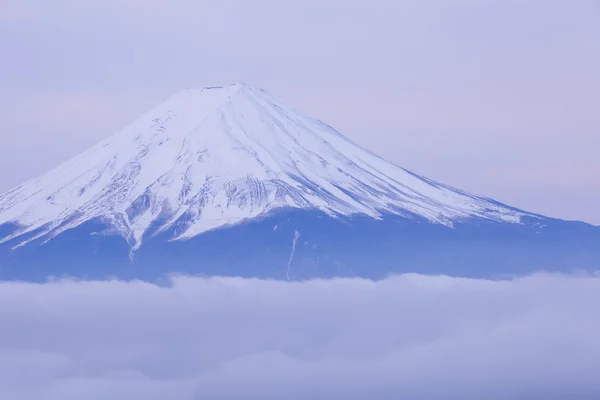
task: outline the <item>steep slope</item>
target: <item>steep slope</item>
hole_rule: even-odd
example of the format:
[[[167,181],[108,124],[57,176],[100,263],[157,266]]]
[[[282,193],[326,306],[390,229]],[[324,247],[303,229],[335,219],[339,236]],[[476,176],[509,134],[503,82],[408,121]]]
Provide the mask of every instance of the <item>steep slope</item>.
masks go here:
[[[190,238],[209,230],[259,216],[277,208],[315,209],[332,216],[362,214],[377,218],[384,214],[423,217],[433,223],[451,225],[457,221],[474,218],[498,221],[519,222],[524,213],[479,196],[475,196],[421,177],[380,158],[353,143],[321,121],[305,116],[276,100],[263,90],[239,83],[226,87],[183,90],[123,130],[53,170],[0,196],[0,223],[16,223],[22,228],[1,240],[5,242],[22,236],[28,238],[14,242],[19,246],[41,237],[53,237],[64,231],[96,218],[102,218],[135,249],[139,248],[150,228],[155,235],[178,224],[173,240]]]
[[[240,83],[224,87],[183,90],[116,134],[56,168],[0,196],[0,279],[44,280],[49,276],[67,275],[84,278],[118,277],[153,280],[170,273],[238,276],[283,279],[307,279],[317,277],[352,276],[379,279],[391,273],[416,272],[492,278],[544,270],[565,272],[580,269],[591,271],[600,270],[600,228],[582,223],[556,220],[522,211],[424,178],[391,163],[358,146],[326,124],[286,106],[262,90]]]

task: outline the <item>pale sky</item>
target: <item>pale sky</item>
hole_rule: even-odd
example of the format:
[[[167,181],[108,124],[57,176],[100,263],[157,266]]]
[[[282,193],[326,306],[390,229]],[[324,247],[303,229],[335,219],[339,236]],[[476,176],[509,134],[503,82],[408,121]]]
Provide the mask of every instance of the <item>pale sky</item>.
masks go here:
[[[116,131],[182,87],[222,85],[239,80],[264,88],[285,102],[323,120],[361,144],[396,163],[428,177],[531,211],[555,217],[600,222],[600,2],[592,0],[369,0],[306,0],[293,2],[277,0],[37,0],[1,0],[0,11],[0,191],[4,191],[74,155]]]

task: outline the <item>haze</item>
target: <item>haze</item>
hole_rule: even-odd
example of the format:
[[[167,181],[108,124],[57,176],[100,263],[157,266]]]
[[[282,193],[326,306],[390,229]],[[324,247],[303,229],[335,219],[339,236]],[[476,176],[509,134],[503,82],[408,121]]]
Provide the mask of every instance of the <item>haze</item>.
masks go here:
[[[229,278],[177,278],[163,288],[143,282],[108,282],[60,281],[42,284],[0,282],[0,398],[15,400],[143,399],[147,400],[310,399],[555,399],[597,399],[600,392],[600,345],[597,339],[600,278],[592,276],[539,275],[508,281],[490,281],[408,274],[377,282],[358,279],[343,279],[297,283]]]

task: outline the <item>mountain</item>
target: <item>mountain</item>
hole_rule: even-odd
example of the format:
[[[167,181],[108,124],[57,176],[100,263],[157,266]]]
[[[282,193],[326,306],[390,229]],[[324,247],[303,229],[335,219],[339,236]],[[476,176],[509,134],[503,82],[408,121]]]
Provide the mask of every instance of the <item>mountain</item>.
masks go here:
[[[0,278],[41,280],[48,276],[104,277],[109,276],[150,279],[173,272],[292,279],[338,276],[362,276],[376,279],[395,272],[426,272],[470,276],[498,276],[538,270],[600,269],[600,228],[585,224],[552,219],[520,210],[422,177],[383,159],[347,139],[331,127],[280,102],[264,91],[241,82],[225,87],[185,89],[117,133],[52,170],[0,195]]]

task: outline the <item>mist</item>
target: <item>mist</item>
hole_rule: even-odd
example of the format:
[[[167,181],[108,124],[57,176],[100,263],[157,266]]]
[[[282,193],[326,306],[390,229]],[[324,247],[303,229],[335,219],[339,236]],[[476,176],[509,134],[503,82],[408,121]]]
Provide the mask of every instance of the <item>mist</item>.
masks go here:
[[[162,286],[141,282],[105,281],[94,282],[61,280],[41,284],[6,282],[0,284],[0,398],[17,400],[42,399],[238,399],[242,398],[285,399],[510,398],[597,398],[600,393],[600,314],[600,278],[596,276],[537,275],[514,280],[492,281],[408,274],[376,282],[358,279],[317,280],[303,283],[226,278],[175,277]]]

